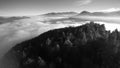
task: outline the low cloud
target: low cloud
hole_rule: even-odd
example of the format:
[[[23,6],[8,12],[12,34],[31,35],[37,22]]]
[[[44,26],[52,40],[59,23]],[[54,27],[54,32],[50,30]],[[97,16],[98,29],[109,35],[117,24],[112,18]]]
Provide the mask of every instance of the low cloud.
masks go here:
[[[120,8],[108,8],[110,9],[100,10],[102,12],[113,12],[120,11]]]
[[[79,0],[75,2],[75,5],[80,6],[86,5],[92,2],[92,0]]]

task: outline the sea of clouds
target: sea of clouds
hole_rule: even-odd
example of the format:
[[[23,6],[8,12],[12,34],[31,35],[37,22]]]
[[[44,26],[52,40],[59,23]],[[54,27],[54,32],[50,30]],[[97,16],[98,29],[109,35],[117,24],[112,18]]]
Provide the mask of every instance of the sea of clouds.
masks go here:
[[[89,21],[83,22],[74,23],[70,24],[66,23],[68,24],[63,23],[53,24],[40,22],[47,19],[51,19],[50,18],[36,17],[31,17],[31,18],[19,20],[17,20],[11,23],[11,22],[3,24],[0,25],[0,58],[2,59],[5,54],[13,47],[17,44],[29,39],[33,38],[47,31],[54,29],[62,28],[70,26],[77,26],[87,23],[89,23]],[[105,24],[106,30],[108,30],[112,31],[116,29],[118,29],[120,32],[120,24],[116,23],[110,23],[98,21],[96,21],[96,23],[103,24]],[[1,62],[0,60],[0,65],[3,61]]]
[[[1,57],[14,46],[16,45],[14,44],[17,44],[23,41],[30,39],[39,35],[49,30],[60,28],[71,26],[78,26],[83,24],[88,23],[88,21],[83,23],[82,21],[82,23],[68,24],[62,24],[64,23],[56,24],[52,24],[40,22],[42,21],[46,19],[47,18],[39,17],[32,17],[28,19],[17,20],[11,23],[7,23],[3,24],[0,25],[0,57]],[[96,23],[103,24],[105,24],[105,26],[107,30],[111,30],[112,31],[116,29],[117,28],[120,32],[120,24],[112,23],[102,22],[98,21],[100,22],[97,21]]]

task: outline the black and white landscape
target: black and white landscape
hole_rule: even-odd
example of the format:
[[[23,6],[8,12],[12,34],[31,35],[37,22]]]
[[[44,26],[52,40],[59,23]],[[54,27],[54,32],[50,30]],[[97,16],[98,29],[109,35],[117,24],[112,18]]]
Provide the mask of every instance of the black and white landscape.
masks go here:
[[[83,0],[30,0],[20,0],[22,1],[14,0],[10,0],[12,1],[7,0],[3,1],[1,0],[0,3],[0,68],[120,68],[120,35],[120,7],[119,3],[120,1],[116,0]]]

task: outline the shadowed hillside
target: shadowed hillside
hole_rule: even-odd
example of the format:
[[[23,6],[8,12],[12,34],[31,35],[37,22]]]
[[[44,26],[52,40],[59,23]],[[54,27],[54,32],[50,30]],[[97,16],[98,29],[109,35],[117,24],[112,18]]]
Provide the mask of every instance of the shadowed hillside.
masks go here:
[[[119,51],[120,45],[120,33],[116,30],[112,32],[106,30],[104,25],[100,25],[93,22],[91,22],[89,23],[81,26],[75,27],[70,27],[58,29],[53,30],[46,32],[39,36],[30,40],[23,42],[19,44],[12,48],[10,52],[7,54],[12,53],[14,56],[12,58],[14,57],[19,62],[18,66],[21,68],[120,68],[120,49]]]

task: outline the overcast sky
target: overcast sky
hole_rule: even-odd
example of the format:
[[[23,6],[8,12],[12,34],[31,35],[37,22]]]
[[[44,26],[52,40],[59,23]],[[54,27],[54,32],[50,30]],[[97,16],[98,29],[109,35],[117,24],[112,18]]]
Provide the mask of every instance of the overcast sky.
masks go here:
[[[12,16],[21,15],[19,16],[26,15],[35,15],[51,12],[58,12],[73,11],[80,12],[84,10],[93,11],[104,10],[112,8],[113,10],[113,7],[115,11],[115,9],[119,9],[120,5],[120,0],[0,0],[0,16]]]

